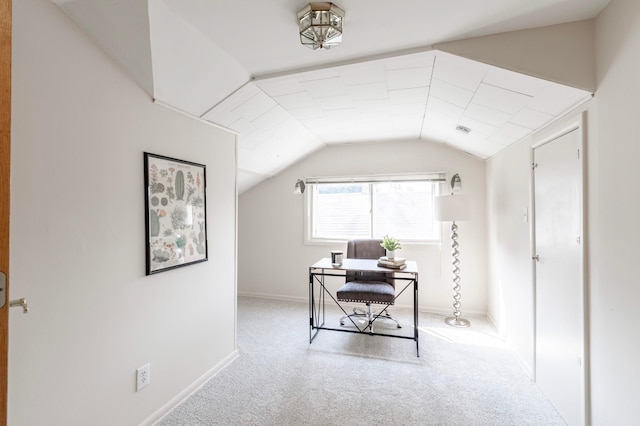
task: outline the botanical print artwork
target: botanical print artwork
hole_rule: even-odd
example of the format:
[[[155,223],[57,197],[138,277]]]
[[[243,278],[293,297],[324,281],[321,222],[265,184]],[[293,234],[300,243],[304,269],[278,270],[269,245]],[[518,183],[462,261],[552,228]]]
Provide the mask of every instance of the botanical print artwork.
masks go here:
[[[147,274],[207,259],[205,191],[205,166],[151,154],[145,153],[145,184],[147,192]]]

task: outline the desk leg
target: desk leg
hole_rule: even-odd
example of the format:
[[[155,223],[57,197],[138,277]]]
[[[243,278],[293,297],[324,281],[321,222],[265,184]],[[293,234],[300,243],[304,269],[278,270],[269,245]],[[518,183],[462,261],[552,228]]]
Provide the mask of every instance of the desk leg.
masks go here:
[[[417,357],[419,357],[419,327],[418,304],[418,278],[416,273],[414,281],[414,338],[416,342],[416,349]]]
[[[315,311],[314,288],[314,277],[311,272],[309,275],[309,343],[311,344],[313,340],[313,328],[315,321]]]
[[[309,344],[311,344],[311,333],[313,330],[313,277],[309,271]]]
[[[324,326],[325,322],[325,298],[324,275],[320,275],[319,281],[316,274],[310,273],[309,276],[309,340],[310,344],[319,332],[319,328]],[[315,293],[315,280],[318,280],[320,287],[319,285],[317,300]],[[314,334],[314,328],[316,329]]]

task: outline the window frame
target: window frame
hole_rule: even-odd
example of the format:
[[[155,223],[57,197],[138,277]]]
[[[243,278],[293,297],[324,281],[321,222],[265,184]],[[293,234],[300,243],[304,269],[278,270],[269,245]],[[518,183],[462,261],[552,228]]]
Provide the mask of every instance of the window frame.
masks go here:
[[[369,184],[395,182],[406,182],[425,181],[435,183],[434,198],[442,193],[442,184],[446,182],[446,172],[425,172],[427,173],[409,174],[381,175],[366,175],[342,177],[306,178],[305,182],[307,189],[304,194],[304,243],[307,245],[326,245],[346,242],[349,238],[320,238],[312,236],[312,215],[314,210],[313,199],[314,186],[320,184],[336,184],[365,183]],[[442,240],[442,226],[435,226],[438,235],[431,239],[407,239],[403,238],[403,243],[408,244],[417,244],[430,245],[441,244]],[[373,197],[372,190],[369,198]]]

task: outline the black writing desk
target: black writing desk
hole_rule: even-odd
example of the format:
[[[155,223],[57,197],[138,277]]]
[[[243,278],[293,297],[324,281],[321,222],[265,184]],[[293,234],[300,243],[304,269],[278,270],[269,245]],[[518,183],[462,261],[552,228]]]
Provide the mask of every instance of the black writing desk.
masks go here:
[[[419,357],[418,320],[418,269],[415,261],[407,261],[406,269],[396,270],[377,266],[377,259],[352,259],[346,258],[340,266],[332,266],[330,258],[324,258],[309,267],[309,303],[310,345],[320,330],[328,330],[384,336],[415,340],[416,344],[416,352]],[[346,315],[348,314],[329,289],[325,285],[325,277],[345,277],[347,272],[378,273],[393,273],[397,283],[401,283],[405,285],[399,285],[400,291],[396,287],[396,295],[394,301],[408,288],[413,284],[413,335],[405,335],[373,332],[371,327],[359,328],[356,324],[356,329],[348,328],[334,328],[325,326],[325,296],[328,295],[342,311]],[[375,315],[374,321],[381,315]]]

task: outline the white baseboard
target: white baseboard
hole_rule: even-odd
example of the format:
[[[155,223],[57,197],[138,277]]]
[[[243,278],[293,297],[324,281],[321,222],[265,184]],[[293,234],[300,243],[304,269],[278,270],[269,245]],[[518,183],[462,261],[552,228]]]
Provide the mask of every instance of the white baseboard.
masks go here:
[[[303,297],[274,294],[253,292],[238,291],[238,296],[252,297],[257,298],[276,300],[290,301],[299,302],[309,303],[309,299],[308,296]]]
[[[203,375],[165,404],[139,425],[142,426],[151,426],[157,423],[170,413],[175,408],[187,399],[197,391],[212,378],[238,358],[239,354],[238,350],[236,349]]]
[[[486,316],[487,320],[492,327],[498,332],[499,336],[507,345],[512,351],[517,361],[527,376],[533,381],[535,381],[533,371],[530,365],[528,365],[518,352],[515,351],[509,339],[505,334],[506,333],[501,333],[496,325],[496,321],[490,313],[487,313]]]

